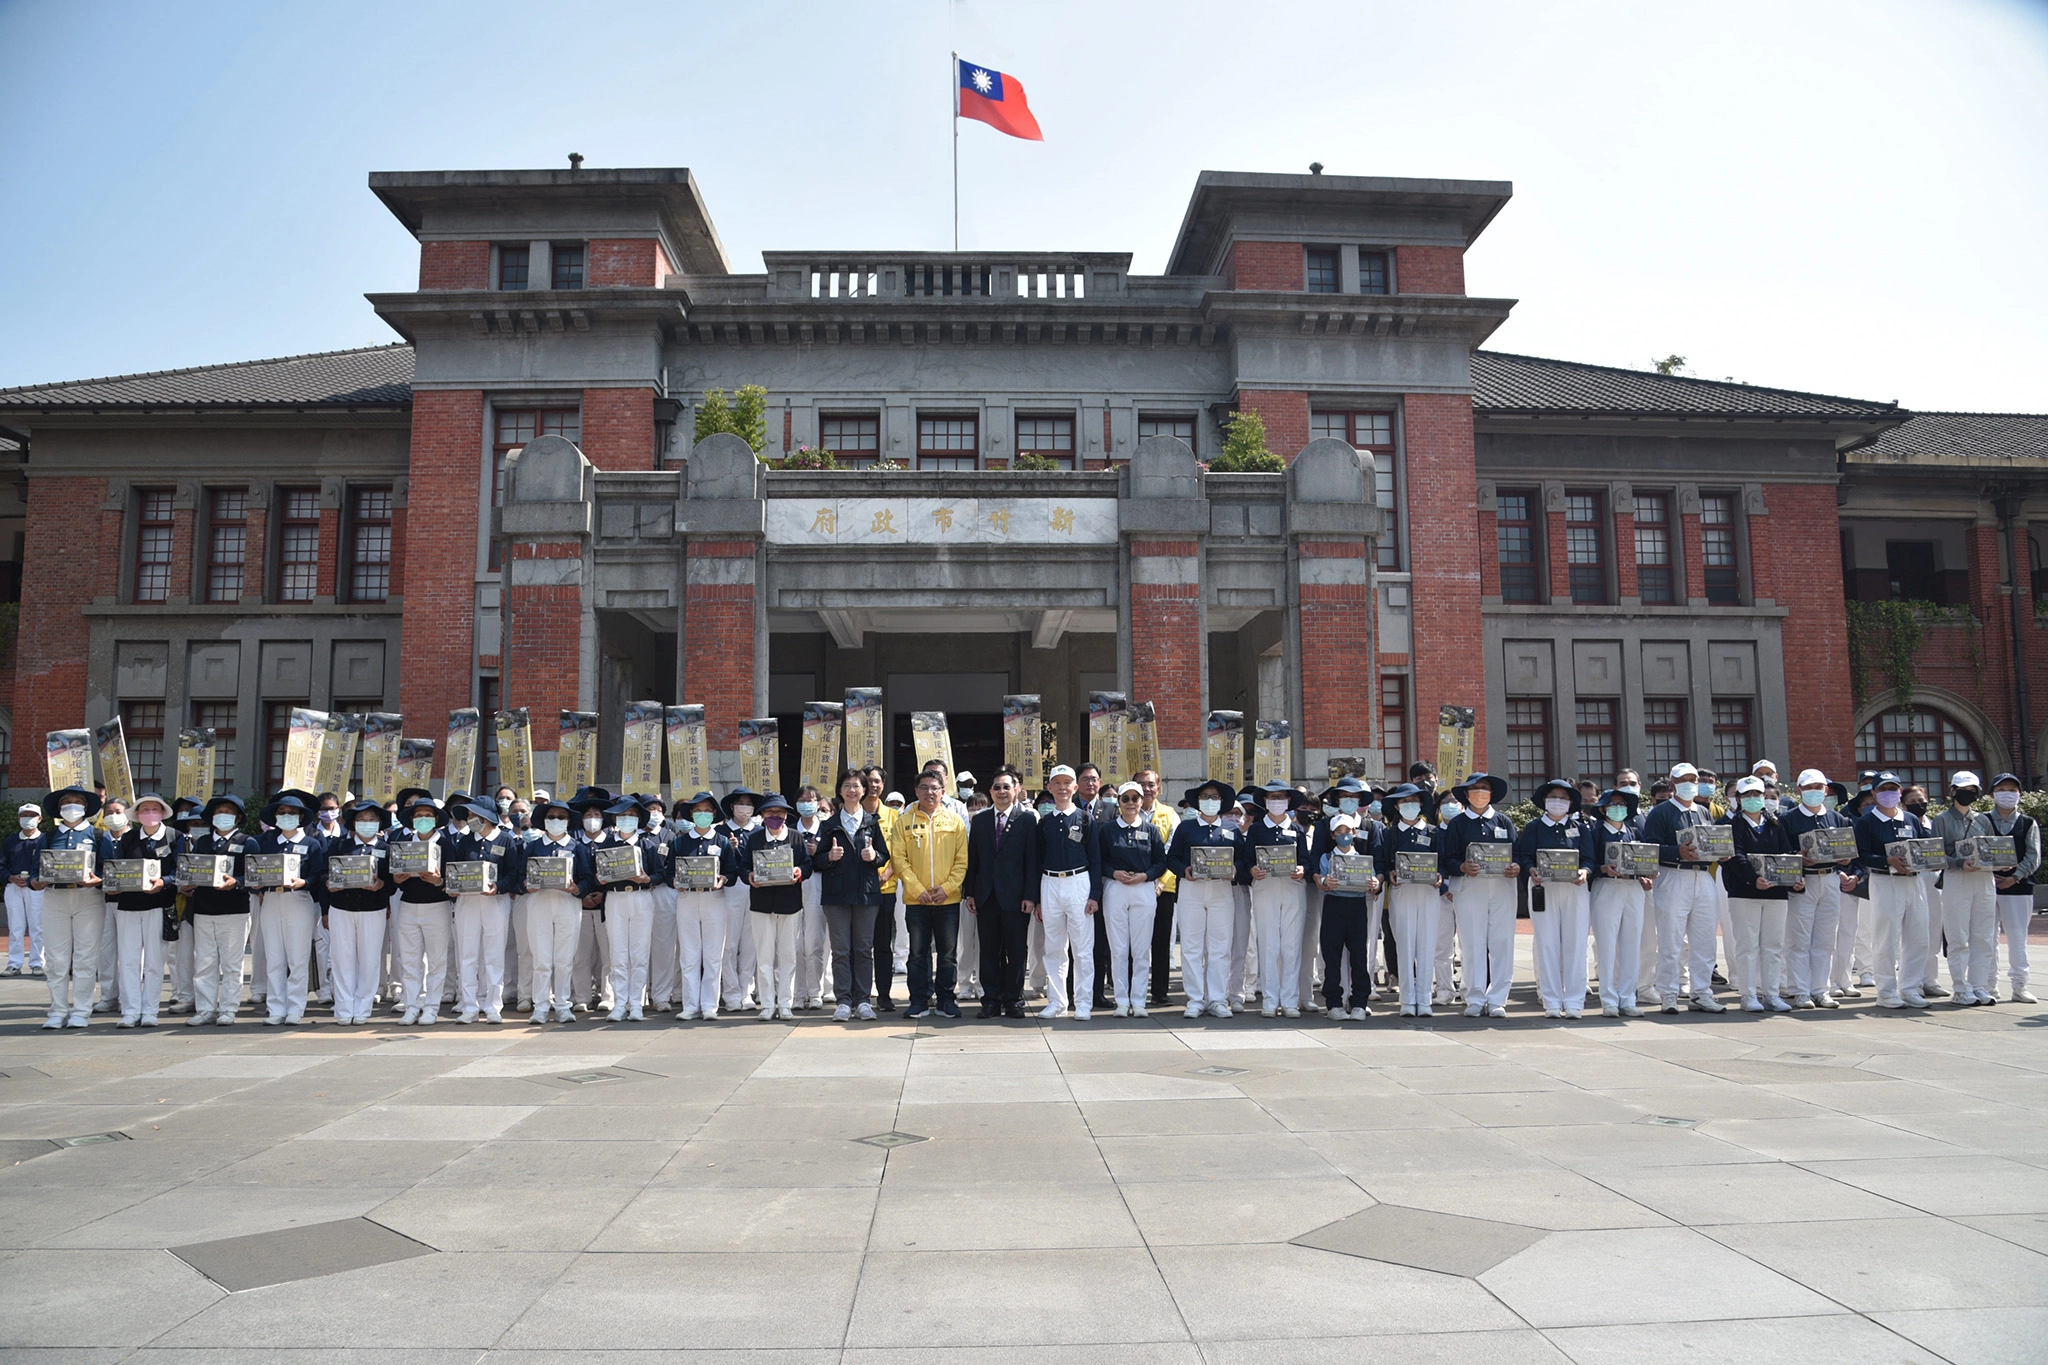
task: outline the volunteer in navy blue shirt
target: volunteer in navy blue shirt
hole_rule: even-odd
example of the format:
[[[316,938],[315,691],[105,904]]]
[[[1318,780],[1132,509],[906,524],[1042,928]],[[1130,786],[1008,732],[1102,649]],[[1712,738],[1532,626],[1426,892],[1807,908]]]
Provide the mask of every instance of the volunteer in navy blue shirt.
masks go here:
[[[1555,777],[1538,786],[1531,799],[1544,813],[1524,826],[1515,840],[1515,864],[1532,882],[1530,902],[1533,944],[1539,997],[1547,1017],[1581,1018],[1586,992],[1587,941],[1590,925],[1589,879],[1592,862],[1592,834],[1580,811],[1580,798],[1576,785]],[[1574,871],[1568,876],[1542,874],[1538,852],[1547,849],[1574,854]]]
[[[1340,885],[1333,862],[1336,856],[1377,859],[1379,826],[1354,811],[1339,811],[1327,819],[1328,850],[1313,857],[1322,895],[1322,915],[1319,931],[1326,1010],[1332,1022],[1362,1021],[1370,1017],[1369,999],[1372,993],[1372,958],[1379,917],[1374,908],[1381,884],[1376,870],[1364,888]]]
[[[40,853],[47,841],[41,830],[43,811],[36,803],[23,803],[17,809],[18,829],[0,845],[0,867],[4,867],[8,941],[7,976],[20,975],[25,969],[39,976],[43,972],[41,916],[42,892],[29,884],[39,870]]]
[[[1444,822],[1440,869],[1449,884],[1465,976],[1466,1016],[1504,1018],[1513,972],[1513,953],[1517,901],[1515,881],[1520,867],[1510,860],[1505,876],[1479,875],[1479,866],[1469,854],[1473,843],[1495,843],[1512,847],[1517,834],[1511,822],[1494,807],[1507,796],[1507,781],[1496,776],[1476,772],[1450,792],[1462,811]]]
[[[1925,822],[1902,807],[1904,783],[1894,772],[1879,772],[1872,786],[1872,801],[1855,822],[1860,865],[1868,875],[1875,925],[1873,946],[1879,1007],[1928,1009],[1930,1003],[1920,988],[1928,970],[1929,936],[1924,878],[1902,857],[1888,853],[1887,846],[1898,841],[1933,837]]]
[[[1249,813],[1247,872],[1250,880],[1252,910],[1257,942],[1262,1016],[1299,1018],[1301,1010],[1302,953],[1307,911],[1306,876],[1309,853],[1308,830],[1293,817],[1304,795],[1277,779],[1260,790],[1257,814]],[[1282,875],[1270,875],[1258,862],[1260,847],[1283,848],[1291,854],[1290,870]]]
[[[1118,815],[1113,821],[1095,821],[1099,863],[1103,876],[1102,915],[1106,921],[1114,1017],[1146,1017],[1151,955],[1152,921],[1157,912],[1158,880],[1166,871],[1165,842],[1143,808],[1144,790],[1136,781],[1128,781],[1117,789]]]
[[[1395,816],[1380,843],[1377,858],[1379,874],[1386,891],[1389,915],[1395,940],[1400,1012],[1403,1016],[1431,1017],[1434,992],[1432,983],[1439,918],[1451,914],[1442,894],[1443,879],[1437,869],[1441,862],[1443,830],[1424,818],[1424,804],[1430,793],[1410,782],[1397,787],[1383,795],[1383,807]],[[1424,854],[1433,860],[1427,880],[1401,877],[1398,854]]]
[[[1638,795],[1617,787],[1600,794],[1590,833],[1591,876],[1590,909],[1597,962],[1602,1013],[1606,1017],[1639,1017],[1637,993],[1647,896],[1654,880],[1608,868],[1607,857],[1610,844],[1640,842],[1637,816]]]
[[[1644,814],[1640,829],[1641,841],[1659,844],[1659,871],[1654,890],[1659,942],[1658,988],[1664,1014],[1679,1014],[1684,993],[1680,972],[1689,975],[1692,1009],[1720,1013],[1726,1008],[1713,997],[1712,978],[1716,956],[1720,895],[1716,877],[1717,859],[1700,859],[1680,847],[1679,830],[1715,822],[1705,799],[1701,798],[1698,769],[1682,761],[1670,770],[1673,795]]]
[[[1185,791],[1182,801],[1196,813],[1176,826],[1167,851],[1167,865],[1178,881],[1176,911],[1181,947],[1183,984],[1188,996],[1185,1017],[1230,1018],[1227,993],[1236,905],[1233,884],[1243,875],[1246,845],[1240,831],[1224,824],[1221,813],[1234,796],[1227,784],[1211,780]],[[1191,872],[1193,849],[1204,847],[1229,848],[1231,865],[1227,876],[1195,877]]]

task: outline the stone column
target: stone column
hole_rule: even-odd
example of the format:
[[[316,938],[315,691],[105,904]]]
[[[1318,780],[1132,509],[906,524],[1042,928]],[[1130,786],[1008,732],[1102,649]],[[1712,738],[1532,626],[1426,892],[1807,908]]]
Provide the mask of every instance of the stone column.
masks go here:
[[[574,444],[559,436],[542,436],[529,443],[508,461],[505,494],[497,529],[505,541],[500,671],[503,706],[531,708],[537,782],[554,789],[558,712],[579,708],[595,686],[589,674],[585,622],[594,499],[593,468]]]
[[[1382,514],[1372,501],[1372,463],[1341,440],[1322,438],[1310,442],[1287,470],[1287,519],[1290,559],[1286,652],[1298,687],[1293,712],[1296,717],[1295,774],[1316,783],[1326,779],[1330,757],[1376,758],[1379,752],[1374,546],[1383,529]]]
[[[717,434],[692,448],[676,520],[684,541],[684,585],[681,612],[682,657],[677,679],[678,702],[705,705],[712,773],[720,784],[739,782],[738,720],[763,714],[766,704],[768,655],[761,576],[764,547],[765,505],[762,469],[748,444],[736,435]],[[800,742],[800,737],[784,736],[783,744]]]
[[[1119,523],[1126,553],[1126,591],[1121,595],[1119,629],[1129,656],[1128,687],[1132,700],[1153,702],[1161,755],[1163,789],[1171,792],[1201,779],[1205,772],[1204,729],[1208,692],[1207,628],[1202,573],[1202,547],[1209,516],[1200,466],[1188,445],[1174,437],[1149,437],[1137,443],[1120,491]]]

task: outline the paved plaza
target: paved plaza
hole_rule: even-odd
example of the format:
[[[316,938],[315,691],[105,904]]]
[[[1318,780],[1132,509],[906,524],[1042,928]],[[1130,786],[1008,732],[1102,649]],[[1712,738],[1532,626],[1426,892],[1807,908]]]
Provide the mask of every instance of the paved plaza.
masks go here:
[[[42,982],[7,978],[0,998],[0,1359],[35,1361],[801,1362],[1056,1361],[1061,1365],[1298,1362],[1958,1361],[1977,1365],[2048,1360],[2048,1006],[1880,1012],[1866,999],[1838,1012],[1545,1022],[1522,989],[1507,1023],[1190,1021],[1172,1014],[1079,1024],[756,1022],[398,1027],[196,1028],[41,1034]]]

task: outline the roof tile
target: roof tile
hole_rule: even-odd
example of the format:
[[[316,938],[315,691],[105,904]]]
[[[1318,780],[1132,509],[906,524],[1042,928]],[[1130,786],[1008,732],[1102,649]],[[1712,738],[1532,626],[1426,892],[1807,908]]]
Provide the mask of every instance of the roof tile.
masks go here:
[[[1897,403],[1884,403],[1480,350],[1473,353],[1474,407],[1481,412],[1511,413],[1528,412],[1594,416],[1665,416],[1871,418],[1897,415]]]
[[[0,409],[255,407],[350,406],[410,403],[414,359],[412,347],[401,344],[147,373],[0,389]]]

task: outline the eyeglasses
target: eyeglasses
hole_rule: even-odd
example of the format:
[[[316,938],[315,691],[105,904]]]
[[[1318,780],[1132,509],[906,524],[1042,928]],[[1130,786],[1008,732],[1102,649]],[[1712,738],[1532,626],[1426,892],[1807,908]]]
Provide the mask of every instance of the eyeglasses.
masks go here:
[[[1139,802],[1142,798],[1140,794],[1124,794],[1119,797],[1120,803],[1131,802]]]

